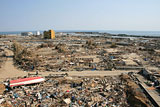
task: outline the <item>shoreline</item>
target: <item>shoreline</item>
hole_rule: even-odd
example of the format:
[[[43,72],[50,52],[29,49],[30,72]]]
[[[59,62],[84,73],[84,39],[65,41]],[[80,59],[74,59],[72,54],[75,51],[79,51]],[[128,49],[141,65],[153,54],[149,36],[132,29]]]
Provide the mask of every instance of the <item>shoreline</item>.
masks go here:
[[[85,30],[81,30],[83,31],[77,30],[78,31],[74,30],[76,31],[72,30],[56,30],[55,29],[56,33],[73,34],[89,34],[90,36],[95,35],[95,34],[99,36],[103,36],[107,34],[108,35],[114,36],[125,37],[136,37],[151,38],[160,38],[160,31],[110,31],[108,30],[104,31],[98,30],[100,31],[96,30],[98,31],[94,30],[96,31],[88,30],[89,31]],[[22,32],[33,32],[31,33],[36,34],[36,31],[9,31],[7,32],[0,32],[0,35],[7,36],[14,35],[18,36],[16,35],[20,36]],[[42,29],[41,31],[40,29],[41,34],[43,33]]]

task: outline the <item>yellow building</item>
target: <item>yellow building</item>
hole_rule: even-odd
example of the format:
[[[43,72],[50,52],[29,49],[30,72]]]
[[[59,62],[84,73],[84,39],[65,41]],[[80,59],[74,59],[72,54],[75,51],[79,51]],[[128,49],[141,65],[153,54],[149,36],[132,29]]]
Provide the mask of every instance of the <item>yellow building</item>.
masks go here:
[[[55,39],[55,31],[54,30],[50,30],[48,31],[44,31],[44,39]]]

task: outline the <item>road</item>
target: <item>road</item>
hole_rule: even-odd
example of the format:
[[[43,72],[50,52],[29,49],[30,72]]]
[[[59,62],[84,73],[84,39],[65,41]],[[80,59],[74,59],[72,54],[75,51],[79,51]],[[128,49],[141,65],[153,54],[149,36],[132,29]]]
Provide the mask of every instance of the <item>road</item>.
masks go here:
[[[27,73],[22,71],[22,70],[16,68],[13,63],[13,52],[11,50],[5,49],[5,51],[7,55],[6,54],[7,60],[6,61],[0,70],[0,81],[2,81],[7,78],[11,78],[20,76],[24,76],[28,74]]]
[[[134,71],[128,70],[130,71],[120,70],[114,70],[112,71],[84,71],[80,72],[76,71],[64,72],[41,72],[38,74],[43,74],[41,75],[46,76],[50,74],[61,74],[68,73],[69,76],[116,76],[121,74],[121,73],[136,72],[138,71]]]

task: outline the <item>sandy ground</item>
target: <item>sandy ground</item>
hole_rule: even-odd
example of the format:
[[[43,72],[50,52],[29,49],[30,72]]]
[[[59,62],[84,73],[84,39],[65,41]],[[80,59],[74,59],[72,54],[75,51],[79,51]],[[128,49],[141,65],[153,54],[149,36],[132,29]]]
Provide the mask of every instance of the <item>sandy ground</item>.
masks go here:
[[[5,51],[7,52],[7,59],[6,61],[0,70],[0,81],[2,81],[8,78],[10,78],[22,76],[27,76],[28,74],[28,73],[32,74],[36,74],[34,72],[25,72],[20,69],[17,69],[13,64],[13,52],[10,50],[6,49]],[[138,71],[134,71],[128,70],[130,71],[120,70],[114,70],[112,71],[85,71],[79,72],[75,71],[65,72],[39,72],[39,74],[43,75],[41,76],[46,76],[50,74],[61,74],[68,73],[70,77],[71,76],[111,76],[120,75],[121,73],[136,72]]]
[[[5,80],[3,79],[9,78],[21,76],[27,75],[28,74],[22,71],[23,70],[17,69],[18,68],[14,67],[13,62],[13,52],[10,50],[7,49],[5,50],[7,54],[7,60],[6,61],[0,70],[0,81]]]

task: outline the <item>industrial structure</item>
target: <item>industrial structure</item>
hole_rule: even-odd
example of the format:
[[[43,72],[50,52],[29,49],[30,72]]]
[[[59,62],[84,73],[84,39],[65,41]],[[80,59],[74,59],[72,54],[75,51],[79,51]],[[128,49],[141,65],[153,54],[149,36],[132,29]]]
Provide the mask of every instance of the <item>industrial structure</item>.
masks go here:
[[[55,31],[54,30],[50,30],[48,31],[44,31],[44,39],[55,39]]]

